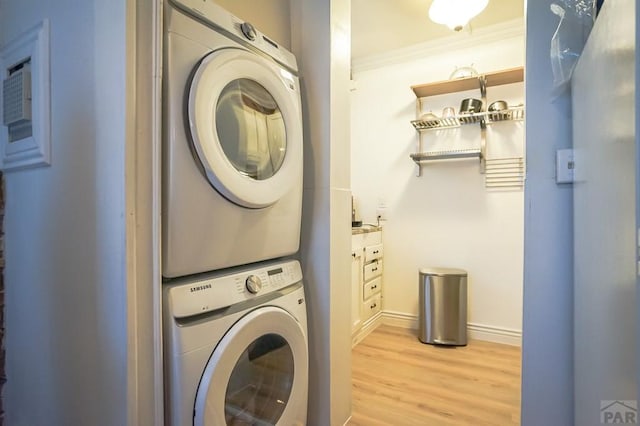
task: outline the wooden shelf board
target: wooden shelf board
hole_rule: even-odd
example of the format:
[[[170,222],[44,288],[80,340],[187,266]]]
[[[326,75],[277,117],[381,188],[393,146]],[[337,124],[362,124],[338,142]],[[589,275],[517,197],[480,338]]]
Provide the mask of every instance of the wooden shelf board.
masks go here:
[[[496,72],[485,74],[487,81],[487,87],[497,86],[502,85],[520,82],[524,81],[524,67],[519,67]]]
[[[412,86],[411,88],[418,98],[477,89],[479,88],[478,77],[469,77],[467,78],[462,78]],[[502,85],[520,82],[524,80],[524,67],[518,67],[510,69],[494,72],[484,74],[487,81],[487,87]]]
[[[463,78],[452,80],[448,80],[414,86],[410,87],[418,98],[444,94],[476,89],[480,86],[479,85],[477,77],[469,77],[467,78]]]

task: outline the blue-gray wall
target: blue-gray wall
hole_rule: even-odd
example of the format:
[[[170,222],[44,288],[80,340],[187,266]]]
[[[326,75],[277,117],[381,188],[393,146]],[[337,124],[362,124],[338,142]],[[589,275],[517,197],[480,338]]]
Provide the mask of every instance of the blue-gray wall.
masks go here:
[[[51,92],[51,166],[6,173],[5,248],[6,386],[3,393],[7,424],[14,426],[126,425],[128,413],[128,356],[125,224],[125,182],[126,18],[126,1],[49,1],[40,0],[2,1],[0,5],[0,47],[48,17],[50,25]]]
[[[555,150],[571,146],[571,111],[570,96],[566,94],[554,99],[552,95],[552,79],[549,50],[551,38],[559,21],[550,11],[551,0],[527,1],[526,92],[527,119],[526,134],[526,151],[527,177],[525,189],[525,238],[523,330],[522,401],[522,426],[557,425],[573,425],[573,225],[572,186],[555,184]]]

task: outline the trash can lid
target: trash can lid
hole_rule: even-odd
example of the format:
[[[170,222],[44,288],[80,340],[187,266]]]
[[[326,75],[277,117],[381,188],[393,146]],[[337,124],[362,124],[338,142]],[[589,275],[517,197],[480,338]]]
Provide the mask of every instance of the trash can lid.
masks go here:
[[[421,268],[419,271],[420,275],[448,276],[467,276],[467,271],[460,269],[450,268],[434,267],[429,268]]]

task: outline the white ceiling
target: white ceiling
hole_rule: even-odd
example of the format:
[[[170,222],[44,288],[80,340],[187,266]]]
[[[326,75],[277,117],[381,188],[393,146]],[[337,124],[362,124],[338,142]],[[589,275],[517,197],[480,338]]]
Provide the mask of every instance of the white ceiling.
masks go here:
[[[440,38],[449,37],[455,33],[443,25],[433,23],[428,16],[428,10],[433,0],[352,0],[352,58],[356,59]],[[462,31],[468,31],[523,17],[524,13],[524,0],[490,0],[486,9],[479,15],[471,20],[470,26]]]

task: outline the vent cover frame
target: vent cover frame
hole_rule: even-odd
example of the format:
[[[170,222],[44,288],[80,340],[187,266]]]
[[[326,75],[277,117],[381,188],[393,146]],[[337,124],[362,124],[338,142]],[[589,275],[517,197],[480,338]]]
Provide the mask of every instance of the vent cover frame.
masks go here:
[[[50,96],[50,32],[49,21],[45,19],[6,44],[0,51],[0,79],[3,83],[0,87],[0,115],[3,119],[0,125],[0,169],[4,172],[51,165]],[[17,110],[8,114],[9,120],[5,123],[4,103],[9,104],[10,100],[5,101],[5,87],[9,87],[11,83],[23,85],[20,92],[9,93],[6,95],[22,97],[23,105],[15,106]]]

